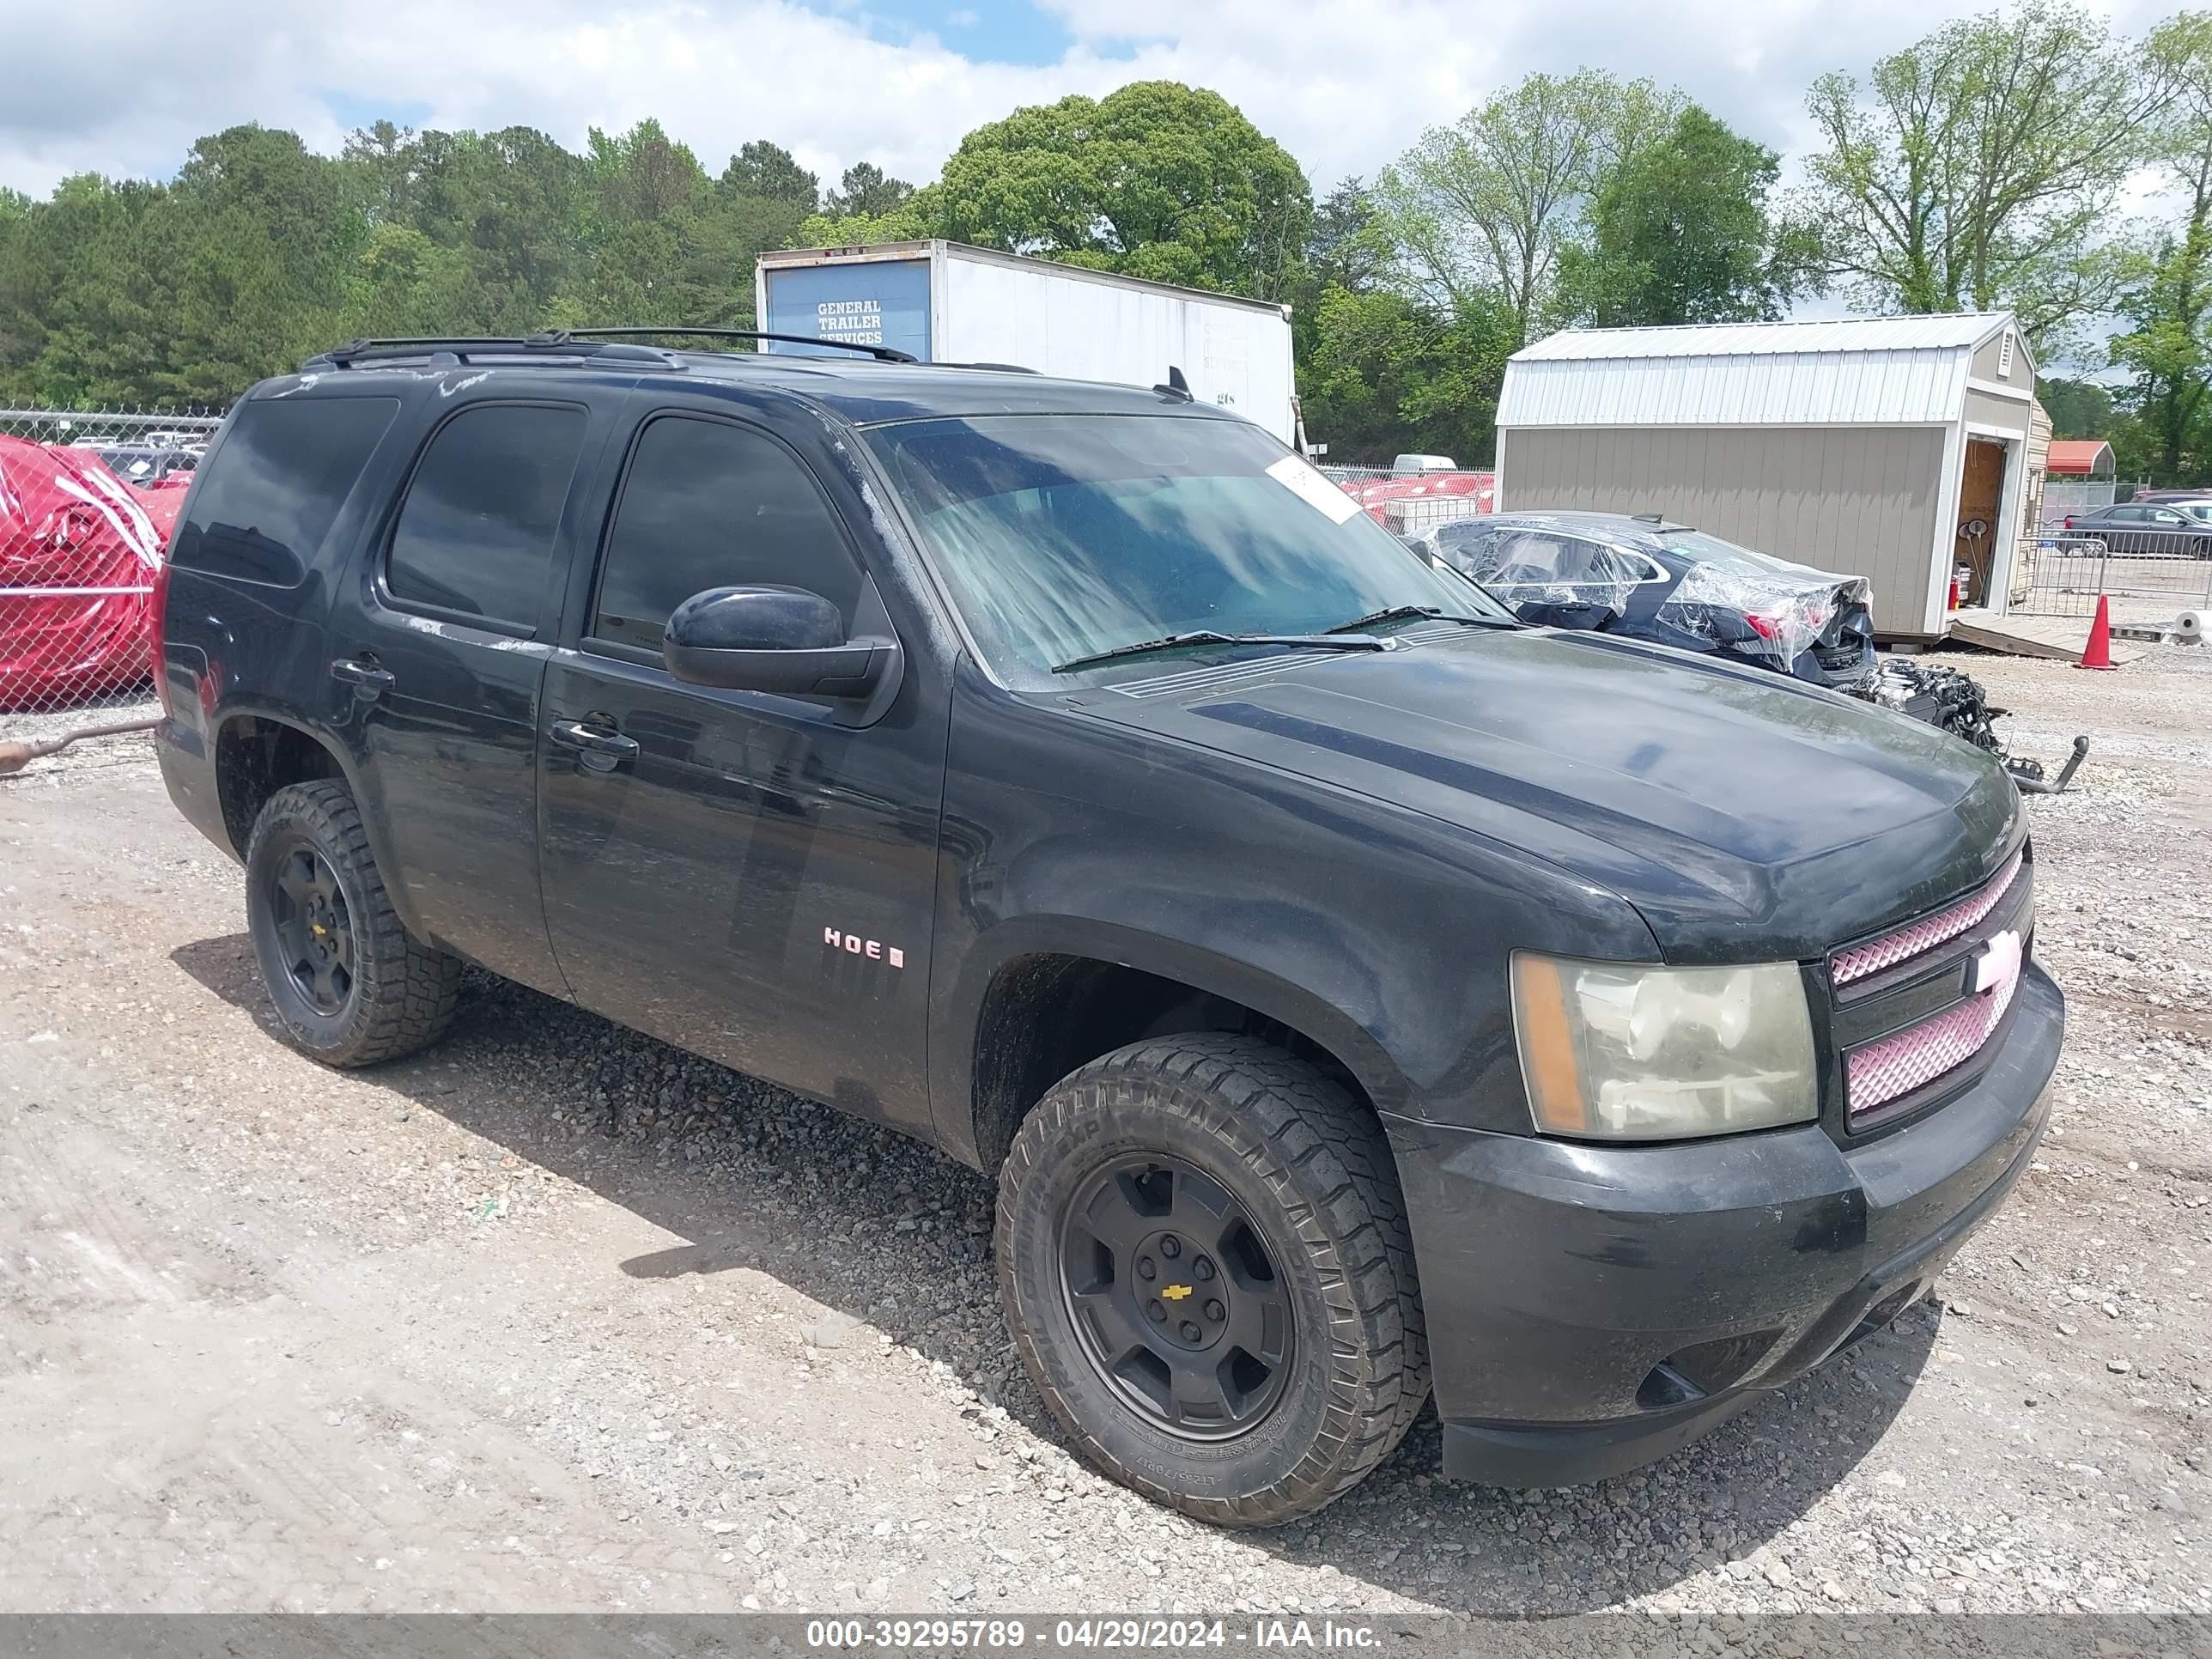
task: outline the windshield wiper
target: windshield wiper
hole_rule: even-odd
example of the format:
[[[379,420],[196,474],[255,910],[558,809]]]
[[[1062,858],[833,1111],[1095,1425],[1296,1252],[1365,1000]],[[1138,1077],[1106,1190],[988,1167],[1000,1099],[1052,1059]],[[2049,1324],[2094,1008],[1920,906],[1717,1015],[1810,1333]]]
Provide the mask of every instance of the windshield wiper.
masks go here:
[[[1215,630],[1194,630],[1127,644],[1073,659],[1054,666],[1053,673],[1065,673],[1107,661],[1182,647],[1199,645],[1275,645],[1335,650],[1380,651],[1390,648],[1387,641],[1333,629],[1324,634],[1229,633]]]
[[[1437,607],[1402,605],[1383,609],[1328,629],[1325,632],[1329,635],[1345,635],[1387,623],[1419,618],[1443,621],[1470,626],[1505,626],[1505,619],[1473,617],[1449,613]]]

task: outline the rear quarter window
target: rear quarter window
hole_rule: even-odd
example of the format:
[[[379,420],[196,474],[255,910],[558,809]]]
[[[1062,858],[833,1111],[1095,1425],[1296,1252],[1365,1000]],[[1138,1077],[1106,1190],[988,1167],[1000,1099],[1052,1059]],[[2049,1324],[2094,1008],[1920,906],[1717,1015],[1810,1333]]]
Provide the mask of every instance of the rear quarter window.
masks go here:
[[[586,410],[577,406],[489,403],[463,410],[436,429],[417,463],[390,542],[385,579],[392,599],[402,603],[493,621],[530,631],[544,606],[559,523],[579,459],[586,424]]]
[[[219,449],[206,466],[173,544],[170,557],[176,567],[286,586],[300,581],[399,407],[397,398],[355,397],[251,401],[239,410]]]

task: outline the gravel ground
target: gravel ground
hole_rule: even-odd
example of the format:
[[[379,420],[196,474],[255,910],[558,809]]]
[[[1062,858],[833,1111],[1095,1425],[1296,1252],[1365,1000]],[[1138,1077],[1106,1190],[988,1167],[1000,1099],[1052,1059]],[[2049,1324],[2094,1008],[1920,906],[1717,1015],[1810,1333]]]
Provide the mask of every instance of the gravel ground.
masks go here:
[[[450,1040],[415,1061],[340,1076],[294,1056],[268,1036],[234,868],[170,811],[142,744],[110,744],[0,785],[0,1610],[1283,1610],[1388,1612],[2212,1611],[2212,1322],[2203,1288],[2212,1255],[2212,652],[2161,647],[2111,676],[1995,658],[1958,659],[2012,708],[2015,745],[2055,760],[2078,731],[2094,744],[2074,793],[2035,802],[2043,955],[2073,1000],[2051,1139],[2033,1172],[1947,1276],[1940,1300],[1692,1448],[1642,1473],[1585,1489],[1522,1493],[1443,1483],[1432,1417],[1373,1479],[1307,1525],[1237,1535],[1195,1526],[1100,1480],[1073,1460],[1010,1355],[988,1254],[989,1184],[937,1155],[516,988],[481,978]]]

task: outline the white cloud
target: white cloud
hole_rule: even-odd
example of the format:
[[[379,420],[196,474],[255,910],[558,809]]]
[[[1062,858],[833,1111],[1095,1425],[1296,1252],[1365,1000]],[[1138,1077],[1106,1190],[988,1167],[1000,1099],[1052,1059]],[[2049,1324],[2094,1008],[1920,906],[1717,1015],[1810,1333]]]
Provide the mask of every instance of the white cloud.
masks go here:
[[[1059,64],[1025,67],[974,60],[930,33],[896,42],[870,38],[859,8],[811,12],[786,0],[544,0],[523,11],[495,0],[198,0],[184,27],[171,0],[102,0],[97,6],[14,6],[0,70],[0,183],[40,193],[73,171],[167,175],[198,136],[247,119],[296,129],[315,148],[334,150],[343,133],[324,95],[428,108],[428,124],[451,128],[530,124],[574,145],[592,125],[617,128],[656,115],[713,170],[743,141],[766,136],[828,177],[860,158],[916,180],[930,177],[963,132],[1016,106],[1161,76],[1217,88],[1293,152],[1322,190],[1346,173],[1371,173],[1431,124],[1455,119],[1481,93],[1530,70],[1590,64],[1680,85],[1733,125],[1786,151],[1805,143],[1802,88],[1825,69],[1863,67],[1977,0],[1684,0],[1657,9],[1620,0],[1500,0],[1480,9],[1431,0],[1045,0],[1075,43]],[[2140,30],[2152,14],[2138,0],[2122,0],[2121,26]]]

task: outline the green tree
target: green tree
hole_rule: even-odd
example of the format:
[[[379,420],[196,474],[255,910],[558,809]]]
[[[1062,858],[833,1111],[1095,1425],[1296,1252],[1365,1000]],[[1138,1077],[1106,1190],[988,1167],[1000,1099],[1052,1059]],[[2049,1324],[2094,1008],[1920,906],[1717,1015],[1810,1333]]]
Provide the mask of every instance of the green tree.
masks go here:
[[[1589,240],[1560,249],[1557,311],[1565,319],[1605,326],[1722,322],[1777,318],[1796,285],[1796,249],[1778,243],[1765,204],[1779,168],[1776,153],[1734,132],[1703,109],[1693,105],[1679,112],[1664,138],[1639,149],[1612,171],[1588,209]]]
[[[1490,99],[1452,125],[1434,127],[1380,176],[1376,189],[1412,283],[1425,300],[1451,311],[1498,295],[1512,313],[1520,343],[1550,299],[1562,249],[1583,235],[1584,209],[1611,174],[1668,132],[1681,101],[1679,94],[1660,91],[1648,79],[1625,82],[1604,72],[1584,70],[1565,77],[1537,73]]]
[[[2097,382],[2063,378],[2039,378],[2036,394],[2051,420],[2053,438],[2078,440],[2098,439],[2111,441],[2116,414],[2112,389]]]
[[[340,337],[369,222],[341,161],[309,152],[295,134],[247,125],[197,143],[160,213],[176,239],[166,364],[150,390],[159,396],[196,403],[224,401],[254,380],[284,369]]]
[[[1504,360],[1516,347],[1514,313],[1498,300],[1479,301],[1457,316],[1385,289],[1359,293],[1334,284],[1322,290],[1314,307],[1310,338],[1298,367],[1305,427],[1312,439],[1329,444],[1332,459],[1381,463],[1402,452],[1448,453],[1465,465],[1486,465],[1495,453],[1494,422]]]
[[[887,176],[875,164],[861,161],[848,167],[841,177],[839,189],[830,193],[824,204],[826,212],[840,217],[877,218],[890,215],[904,204],[915,193],[915,186],[904,180]]]
[[[941,185],[932,184],[918,190],[896,207],[879,216],[819,213],[808,216],[782,246],[787,246],[840,247],[880,242],[920,240],[951,234],[943,221]]]
[[[1362,294],[1384,285],[1393,274],[1397,253],[1373,194],[1355,177],[1344,179],[1316,208],[1304,257],[1304,281],[1314,296],[1330,285]]]
[[[2148,145],[2155,164],[2184,204],[2181,222],[2160,238],[2148,277],[2122,297],[2118,310],[2130,326],[2110,341],[2110,359],[2131,373],[2128,399],[2132,412],[2154,442],[2152,473],[2161,483],[2203,473],[2207,464],[2204,422],[2212,411],[2206,397],[2212,389],[2212,15],[2184,14],[2162,25],[2150,40],[2151,55],[2179,69],[2174,102],[2153,128]]]
[[[374,226],[358,257],[356,270],[340,333],[351,337],[409,337],[453,332],[462,325],[456,320],[470,309],[471,270],[465,251],[441,247],[422,231],[409,224],[387,222]]]
[[[63,181],[48,201],[31,205],[0,238],[0,381],[12,395],[53,404],[139,402],[152,396],[173,360],[178,263],[185,253],[169,191],[162,185],[82,175]]]
[[[2057,0],[2025,0],[2014,9],[1958,20],[1875,64],[1865,87],[1844,73],[1821,76],[1808,94],[1808,108],[1824,146],[1808,163],[1811,183],[1800,210],[1829,275],[1856,285],[1867,302],[1917,313],[2010,307],[2045,349],[2069,324],[2105,308],[2130,269],[2124,247],[2105,236],[2120,183],[2144,159],[2151,130],[2172,98],[2181,68],[2155,40],[2141,48],[2117,38],[2099,17]]]
[[[586,160],[598,196],[598,212],[602,224],[668,223],[700,206],[712,187],[691,149],[671,139],[658,120],[647,118],[621,135],[611,135],[594,127],[588,132]]]
[[[817,175],[801,167],[790,151],[763,139],[744,144],[732,158],[718,180],[718,189],[732,196],[759,198],[797,210],[802,217],[816,211],[819,204]]]
[[[1218,94],[1166,81],[1128,84],[1099,100],[1072,95],[1053,105],[1024,108],[968,134],[944,168],[939,209],[947,234],[989,246],[1053,258],[1148,278],[1273,299],[1291,291],[1312,212],[1310,187],[1295,161]]]
[[[404,222],[414,206],[422,146],[414,130],[381,119],[347,135],[341,153],[360,204],[375,223]]]
[[[400,159],[406,177],[398,219],[425,234],[434,246],[459,253],[469,274],[444,327],[461,331],[523,332],[543,325],[556,297],[584,282],[593,217],[591,180],[583,161],[536,129],[513,127],[489,133],[423,133],[414,137]]]

